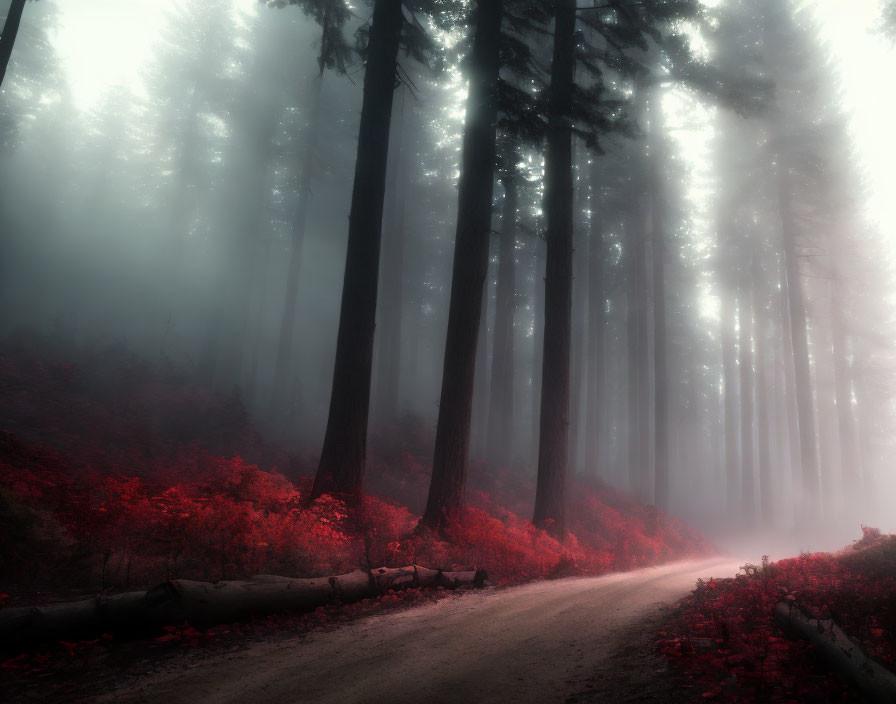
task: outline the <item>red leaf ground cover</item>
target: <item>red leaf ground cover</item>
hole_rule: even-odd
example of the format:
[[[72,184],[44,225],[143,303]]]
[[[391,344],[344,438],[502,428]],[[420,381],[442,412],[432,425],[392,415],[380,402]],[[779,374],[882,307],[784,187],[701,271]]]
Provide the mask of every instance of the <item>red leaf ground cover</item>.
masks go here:
[[[803,554],[796,558],[747,566],[735,578],[701,581],[659,635],[660,650],[684,676],[686,685],[706,699],[725,701],[814,702],[857,701],[857,696],[847,683],[829,671],[805,641],[788,639],[773,622],[772,609],[780,599],[793,600],[811,618],[834,619],[849,636],[858,639],[867,653],[892,670],[896,664],[896,536],[882,536],[877,530],[863,527],[863,538],[839,553]]]
[[[579,483],[571,493],[570,536],[562,544],[528,522],[535,491],[533,476],[478,464],[470,469],[469,507],[443,540],[413,534],[428,484],[430,450],[416,425],[397,427],[374,448],[367,481],[370,493],[356,512],[329,495],[307,504],[313,463],[302,464],[261,439],[238,400],[185,383],[169,370],[156,370],[118,347],[81,352],[73,365],[42,338],[21,334],[0,350],[0,405],[7,411],[0,434],[0,530],[13,537],[0,547],[0,589],[15,604],[107,590],[145,588],[168,578],[233,579],[263,572],[302,577],[347,572],[365,564],[420,564],[448,569],[486,567],[494,582],[507,583],[568,574],[597,574],[711,551],[708,542],[684,524],[597,483]],[[247,454],[261,459],[256,464],[244,459]],[[280,462],[285,471],[262,462]]]

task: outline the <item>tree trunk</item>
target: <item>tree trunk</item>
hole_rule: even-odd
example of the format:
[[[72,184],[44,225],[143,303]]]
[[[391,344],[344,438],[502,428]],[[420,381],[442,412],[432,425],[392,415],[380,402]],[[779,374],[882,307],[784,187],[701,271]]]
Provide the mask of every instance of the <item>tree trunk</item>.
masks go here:
[[[584,147],[574,140],[572,157],[574,168],[573,172],[574,194],[573,217],[573,272],[572,289],[569,420],[568,475],[575,476],[581,472],[581,450],[586,431],[584,426],[585,416],[583,406],[589,370],[586,369],[586,346],[588,260],[585,247],[585,232],[582,223],[582,215],[586,208],[587,188],[580,157]]]
[[[663,159],[664,153],[660,121],[660,102],[661,94],[657,89],[653,97],[649,122],[652,155],[648,164],[649,170],[648,181],[652,236],[652,262],[654,314],[653,319],[654,379],[654,506],[668,512],[669,496],[669,456],[667,338],[665,258],[666,260],[666,208],[663,178]]]
[[[752,351],[752,334],[753,324],[752,303],[754,283],[749,271],[745,271],[739,302],[739,350],[740,396],[741,462],[741,474],[742,484],[741,488],[742,516],[748,526],[754,525],[756,513],[755,490],[754,433],[754,381]]]
[[[456,233],[449,312],[431,484],[422,523],[438,531],[463,504],[470,435],[476,352],[480,323],[484,282],[487,275],[496,153],[497,98],[502,0],[479,0],[476,26],[470,60],[470,81],[464,132]]]
[[[662,196],[657,193],[658,185],[654,183],[653,206],[653,273],[654,295],[654,365],[655,373],[654,396],[655,428],[655,465],[654,504],[658,508],[668,512],[669,486],[668,390],[667,359],[667,335],[665,279],[665,259],[664,224],[662,216],[662,208],[657,208],[657,202]]]
[[[649,380],[646,375],[647,370],[643,363],[643,352],[647,345],[643,321],[647,316],[645,295],[646,279],[644,229],[641,222],[643,215],[635,211],[628,216],[626,238],[629,251],[626,257],[628,266],[627,287],[627,325],[628,429],[628,469],[630,489],[640,500],[646,501],[649,467],[647,447],[649,428],[644,426],[644,410],[645,387],[649,387]]]
[[[786,164],[781,163],[779,157],[779,204],[781,217],[791,329],[794,357],[796,394],[799,423],[800,450],[802,466],[803,518],[817,514],[819,494],[818,459],[816,443],[816,427],[808,342],[807,320],[802,283],[800,279],[795,239],[797,234]]]
[[[831,326],[833,365],[841,461],[841,472],[844,495],[848,499],[858,495],[859,471],[856,449],[855,430],[855,421],[853,413],[851,371],[850,373],[843,306],[843,288],[838,269],[835,265],[832,275],[831,290]]]
[[[395,131],[397,140],[393,168],[387,193],[390,205],[386,214],[387,230],[384,237],[385,255],[382,268],[383,292],[379,307],[378,362],[376,404],[379,426],[385,426],[398,420],[401,372],[404,284],[405,216],[412,161],[409,157],[414,146],[411,130],[410,107],[405,105],[405,92],[402,92],[401,105]]]
[[[287,396],[294,391],[292,373],[295,368],[293,356],[294,331],[303,246],[311,188],[314,152],[318,139],[321,115],[323,74],[312,77],[309,93],[310,110],[299,168],[295,208],[291,220],[291,237],[289,258],[277,349],[271,406],[271,416],[275,419],[284,415],[289,420],[293,420],[285,411],[287,404]]]
[[[488,438],[488,460],[496,464],[509,462],[512,458],[513,439],[514,365],[515,268],[516,246],[516,223],[518,203],[516,182],[511,174],[502,178],[505,195],[503,204],[499,247],[491,379],[491,397],[489,405]]]
[[[311,495],[312,499],[326,493],[361,494],[366,460],[366,447],[383,207],[387,158],[396,64],[403,18],[400,0],[376,0],[370,33],[350,216],[347,252],[328,422],[319,465]]]
[[[10,59],[20,24],[25,4],[25,0],[12,0],[4,25],[2,35],[0,35],[0,86],[2,86]]]
[[[463,586],[483,586],[488,576],[483,570],[446,572],[411,565],[403,568],[378,568],[369,572],[360,570],[337,576],[306,579],[299,579],[270,575],[257,575],[249,581],[222,581],[214,583],[179,580],[165,582],[147,592],[134,592],[38,606],[3,609],[0,613],[0,641],[7,643],[54,641],[67,637],[89,636],[104,632],[131,633],[166,625],[188,623],[192,626],[207,627],[215,624],[293,611],[309,611],[328,604],[354,602],[403,588],[438,587],[453,589]]]
[[[771,424],[770,382],[766,354],[768,338],[768,316],[764,293],[766,280],[762,275],[762,269],[758,252],[754,253],[752,269],[753,287],[753,304],[755,319],[755,361],[757,405],[757,428],[759,476],[759,513],[762,525],[768,528],[771,524],[772,518],[771,461],[770,430]]]
[[[480,322],[476,353],[473,401],[474,405],[471,417],[471,445],[470,454],[479,459],[484,459],[487,447],[487,426],[489,414],[489,374],[488,363],[489,323],[489,305],[491,298],[491,288],[493,277],[491,247],[490,242],[488,259],[489,263],[483,288],[481,305]]]
[[[572,289],[573,221],[572,126],[572,103],[575,63],[575,39],[576,5],[574,0],[559,0],[555,6],[554,42],[549,93],[547,147],[545,159],[545,203],[547,254],[545,286],[545,313],[537,486],[533,522],[561,538],[565,535],[565,498],[569,434],[569,404]]]
[[[779,305],[780,317],[779,321],[780,333],[781,364],[784,378],[784,383],[782,388],[785,404],[783,410],[786,415],[791,482],[794,492],[801,481],[800,469],[802,464],[801,459],[799,421],[797,407],[794,356],[791,329],[792,331],[786,267],[781,266],[781,275]]]
[[[726,284],[731,275],[727,259],[720,266],[719,276],[721,285],[720,289],[720,337],[722,353],[724,400],[725,473],[726,477],[726,503],[729,515],[734,516],[739,509],[741,497],[740,488],[740,476],[737,445],[737,389],[736,370],[734,292]],[[727,246],[727,242],[719,242],[720,250]]]
[[[541,252],[543,239],[536,235],[533,239],[533,265],[534,271],[532,357],[531,378],[531,457],[537,457],[540,420],[541,375],[543,360],[544,315],[545,303],[545,291]]]
[[[605,456],[603,446],[610,434],[604,432],[604,380],[605,302],[603,286],[603,233],[594,211],[596,205],[592,204],[589,238],[588,313],[587,338],[588,352],[588,385],[586,403],[586,421],[585,472],[593,476],[605,476],[607,469],[602,461]]]

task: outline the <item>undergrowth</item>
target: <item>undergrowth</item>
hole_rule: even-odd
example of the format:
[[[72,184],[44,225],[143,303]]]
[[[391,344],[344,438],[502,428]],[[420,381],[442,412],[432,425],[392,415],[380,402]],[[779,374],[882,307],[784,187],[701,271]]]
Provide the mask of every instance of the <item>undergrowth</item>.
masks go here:
[[[705,699],[728,701],[807,702],[858,701],[857,695],[843,679],[829,671],[806,641],[788,639],[772,620],[773,606],[780,600],[794,601],[810,618],[832,619],[852,638],[858,639],[865,651],[892,670],[896,662],[896,536],[882,534],[876,529],[863,527],[863,538],[839,553],[802,554],[798,557],[770,563],[765,557],[760,565],[746,564],[735,578],[699,581],[695,590],[684,600],[676,617],[660,633],[660,650],[675,664],[689,686]]]

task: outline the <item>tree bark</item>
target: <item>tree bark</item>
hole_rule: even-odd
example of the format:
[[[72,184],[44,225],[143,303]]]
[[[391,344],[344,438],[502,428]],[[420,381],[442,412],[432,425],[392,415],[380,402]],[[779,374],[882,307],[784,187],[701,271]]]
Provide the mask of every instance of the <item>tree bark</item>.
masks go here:
[[[497,464],[509,462],[512,458],[511,453],[513,447],[514,357],[515,279],[516,235],[516,223],[518,203],[517,188],[513,174],[501,178],[505,194],[502,213],[499,247],[491,379],[491,396],[489,406],[488,435],[488,457],[491,462]]]
[[[361,494],[366,461],[366,448],[384,196],[387,158],[396,64],[403,18],[400,0],[376,0],[369,41],[350,216],[348,241],[332,387],[327,427],[319,465],[310,499],[326,493],[335,493],[355,496]]]
[[[287,396],[295,391],[292,377],[294,331],[303,247],[311,189],[314,153],[319,133],[324,73],[311,78],[308,102],[310,109],[299,169],[295,207],[291,220],[291,231],[290,250],[275,365],[275,373],[271,405],[271,418],[283,416],[293,420],[285,411]]]
[[[463,506],[470,435],[476,352],[480,323],[484,282],[487,275],[496,153],[497,98],[502,0],[479,0],[476,25],[470,59],[470,81],[464,132],[456,233],[449,312],[431,484],[422,523],[437,531]]]
[[[2,86],[13,49],[19,28],[25,4],[25,0],[12,0],[4,25],[2,35],[0,35],[0,86]]]
[[[327,604],[350,603],[384,594],[390,590],[421,587],[455,589],[462,586],[483,586],[487,578],[485,570],[446,572],[411,565],[399,568],[378,568],[369,572],[360,570],[337,576],[308,579],[299,579],[270,575],[257,575],[249,581],[223,581],[212,583],[183,580],[165,582],[145,592],[132,592],[106,597],[0,610],[0,641],[11,643],[53,641],[65,637],[87,636],[104,632],[129,633],[185,622],[201,627],[249,618],[293,611],[310,611]]]
[[[547,149],[545,159],[545,204],[547,251],[545,287],[545,313],[537,486],[533,522],[561,538],[565,535],[565,500],[569,434],[570,360],[572,298],[573,212],[572,135],[572,101],[574,80],[576,7],[575,0],[557,0],[555,7],[554,42],[549,93]]]

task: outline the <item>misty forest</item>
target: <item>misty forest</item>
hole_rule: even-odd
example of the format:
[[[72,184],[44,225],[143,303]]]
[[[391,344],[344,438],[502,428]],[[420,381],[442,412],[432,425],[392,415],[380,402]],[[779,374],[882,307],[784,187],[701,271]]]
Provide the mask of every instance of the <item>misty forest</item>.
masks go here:
[[[896,334],[896,209],[891,172],[896,153],[888,75],[896,66],[896,4],[890,0],[164,0],[11,0],[0,7],[0,299],[0,697],[12,701],[305,702],[896,701]]]

